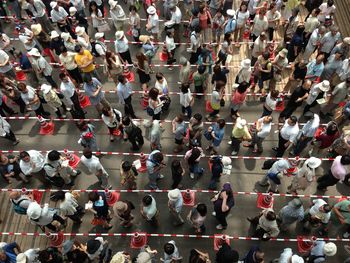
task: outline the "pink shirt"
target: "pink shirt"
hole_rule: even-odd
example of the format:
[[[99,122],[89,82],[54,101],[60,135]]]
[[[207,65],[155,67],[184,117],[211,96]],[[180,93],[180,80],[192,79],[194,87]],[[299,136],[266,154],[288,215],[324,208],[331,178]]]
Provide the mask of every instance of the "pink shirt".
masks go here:
[[[331,171],[333,176],[341,181],[343,181],[345,178],[346,174],[348,174],[348,172],[346,168],[346,166],[342,165],[340,162],[342,156],[337,156],[333,162],[333,163],[331,167]]]

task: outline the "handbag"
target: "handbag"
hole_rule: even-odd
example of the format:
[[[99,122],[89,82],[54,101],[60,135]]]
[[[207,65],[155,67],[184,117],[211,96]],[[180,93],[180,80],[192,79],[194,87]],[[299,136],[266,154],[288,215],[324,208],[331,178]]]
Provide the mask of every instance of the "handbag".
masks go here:
[[[223,107],[225,106],[225,100],[222,98],[220,101],[220,106]]]
[[[107,32],[111,30],[111,29],[107,21],[103,20],[101,24],[97,26],[98,33],[99,32]]]

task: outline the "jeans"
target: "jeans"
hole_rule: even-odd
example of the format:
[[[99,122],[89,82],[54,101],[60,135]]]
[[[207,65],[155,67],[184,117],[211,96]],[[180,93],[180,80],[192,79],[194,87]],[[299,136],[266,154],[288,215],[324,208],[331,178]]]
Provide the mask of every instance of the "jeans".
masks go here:
[[[297,142],[293,151],[294,155],[298,156],[303,150],[307,147],[308,143],[312,141],[313,137],[301,137]]]
[[[263,151],[263,148],[262,143],[264,140],[264,138],[259,137],[256,132],[255,132],[252,137],[252,141],[251,144],[253,148],[256,144],[257,146],[257,150],[261,152]]]
[[[261,118],[265,116],[270,116],[272,113],[272,111],[267,109],[264,105],[263,107],[263,112],[261,116]]]
[[[149,181],[148,186],[153,190],[158,189],[157,183],[157,179],[161,178],[160,177],[160,173],[159,172],[155,172],[153,173],[148,173],[148,177]]]
[[[191,118],[192,114],[192,107],[190,106],[186,107],[182,106],[182,112],[183,114],[187,113],[187,117],[190,118]]]
[[[204,169],[199,166],[199,163],[195,163],[191,165],[190,164],[189,169],[190,173],[192,173],[196,174],[200,176],[203,174],[204,170]]]

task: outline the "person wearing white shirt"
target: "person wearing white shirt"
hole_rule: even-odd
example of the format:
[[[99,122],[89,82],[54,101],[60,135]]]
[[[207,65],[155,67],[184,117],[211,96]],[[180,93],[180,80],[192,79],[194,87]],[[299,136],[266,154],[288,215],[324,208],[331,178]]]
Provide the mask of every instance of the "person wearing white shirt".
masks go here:
[[[151,5],[147,9],[148,18],[146,26],[146,30],[151,33],[153,37],[155,42],[158,42],[159,26],[159,18],[155,7]]]
[[[115,34],[116,40],[114,44],[115,44],[115,52],[120,55],[119,56],[122,62],[123,63],[127,63],[130,65],[134,64],[133,63],[130,52],[127,38],[125,36],[123,31],[117,31]]]
[[[179,43],[180,41],[180,26],[182,17],[182,13],[179,7],[174,4],[170,6],[171,17],[170,21],[172,25],[173,24],[172,28],[174,29],[174,39],[176,43]]]
[[[276,110],[278,95],[279,97],[279,91],[277,90],[273,90],[269,92],[266,98],[265,102],[263,106],[263,112],[261,117],[267,116],[271,115],[274,110]]]
[[[315,51],[320,42],[321,38],[325,35],[326,31],[326,28],[323,26],[319,26],[321,27],[317,28],[312,32],[307,44],[307,45],[303,54],[303,59],[306,61],[308,61],[310,57]]]
[[[304,114],[309,111],[314,107],[320,104],[323,104],[326,100],[327,93],[330,88],[330,82],[327,80],[325,80],[320,83],[315,84],[311,87],[310,91],[306,100],[306,106],[304,107],[303,114]],[[323,99],[324,101],[321,100]]]
[[[76,93],[76,88],[74,84],[65,73],[61,72],[59,75],[60,80],[62,81],[59,88],[60,92],[64,95],[64,100],[66,104],[67,108],[72,108],[72,105],[74,105],[74,110],[78,112],[78,115],[82,116],[84,118],[85,114],[80,104],[77,92]]]
[[[159,90],[159,94],[161,95],[164,94],[168,94],[168,85],[167,81],[164,76],[163,73],[157,73],[156,75],[156,79],[155,88]]]
[[[46,13],[46,7],[42,0],[26,0],[28,4],[27,9],[32,13],[35,18],[37,22],[37,23],[41,24],[44,29],[44,30],[48,35],[51,31],[55,30],[50,21]]]
[[[181,85],[180,100],[180,104],[182,107],[182,113],[184,114],[190,119],[192,115],[192,106],[194,102],[194,99],[189,88],[189,84],[183,84]]]
[[[74,195],[69,192],[59,191],[55,193],[55,199],[60,202],[59,203],[59,209],[60,215],[64,218],[68,217],[69,218],[75,223],[77,224],[81,224],[82,222],[81,218],[84,213],[84,208],[80,206]]]
[[[59,6],[57,2],[53,1],[50,3],[51,9],[52,7],[51,14],[51,19],[53,23],[57,23],[57,25],[60,30],[60,31],[65,32],[67,31],[72,34],[70,35],[74,35],[74,34],[71,29],[67,19],[68,18],[68,14],[65,9],[61,6]]]
[[[333,25],[333,26],[330,27],[330,31],[326,33],[325,34],[320,40],[320,43],[319,52],[322,52],[324,55],[325,56],[324,61],[326,61],[330,55],[331,52],[335,45],[339,43],[341,40],[341,35],[338,27]]]
[[[15,79],[16,77],[16,75],[13,69],[13,67],[11,63],[10,65],[9,57],[7,53],[3,50],[0,50],[0,73],[2,73],[12,79]]]
[[[318,16],[319,21],[322,23],[324,23],[326,19],[327,16],[333,16],[335,12],[336,8],[333,0],[328,0],[327,2],[323,3],[319,6],[319,8],[321,11],[321,12]]]
[[[23,252],[24,253],[19,253],[16,258],[16,261],[19,262],[32,263],[36,263],[38,262],[38,258],[40,250],[40,248],[35,248],[37,249],[29,249]]]
[[[0,33],[0,50],[6,51],[14,56],[15,56],[15,48],[12,44],[10,38],[4,33]]]
[[[268,25],[269,41],[272,41],[273,39],[274,32],[278,26],[280,21],[281,15],[279,11],[277,11],[277,7],[276,4],[272,3],[270,5],[270,10],[266,12],[266,17],[268,21]]]
[[[13,146],[17,145],[20,141],[18,140],[17,139],[15,135],[11,129],[11,128],[10,124],[6,121],[4,117],[0,115],[0,137],[7,139],[13,142]]]
[[[191,32],[190,37],[190,46],[191,44],[189,51],[190,49],[191,56],[189,60],[190,63],[193,64],[197,63],[199,55],[201,54],[201,41],[202,43],[201,34],[201,29],[198,27],[197,27]]]
[[[323,235],[327,233],[327,228],[326,228],[331,216],[331,208],[329,204],[325,201],[322,199],[314,199],[312,202],[313,204],[310,209],[306,211],[304,219],[305,222],[303,226],[305,230],[309,230],[313,227],[320,227],[319,234]]]
[[[253,153],[261,153],[263,152],[263,148],[262,143],[266,137],[270,134],[271,130],[272,122],[273,119],[272,116],[264,116],[256,121],[256,125],[255,130],[252,137],[252,142],[246,146],[253,148]],[[256,144],[258,149],[254,149]]]
[[[26,50],[29,51],[33,48],[35,47],[38,48],[38,44],[36,40],[32,31],[22,26],[18,26],[17,29],[19,29],[19,39],[23,44]]]
[[[114,135],[119,129],[120,124],[121,126],[122,115],[123,114],[119,111],[110,107],[108,108],[104,107],[102,110],[102,114],[101,117],[103,121],[107,127],[109,131],[110,137],[110,141],[113,142],[114,140]]]
[[[279,138],[278,147],[274,147],[273,150],[276,151],[276,157],[282,157],[285,151],[291,144],[295,143],[295,140],[299,132],[299,127],[296,116],[290,116],[285,122],[282,128],[280,129],[279,134]]]
[[[303,114],[304,119],[307,121],[306,123],[301,130],[301,134],[295,145],[294,149],[289,153],[293,156],[299,156],[300,154],[307,146],[312,140],[320,124],[320,120],[319,116],[315,113],[309,111]]]
[[[103,189],[111,189],[112,187],[109,183],[108,179],[109,177],[108,173],[106,171],[100,162],[99,158],[93,155],[91,150],[87,148],[85,148],[83,152],[83,156],[81,156],[81,162],[88,168],[89,172],[95,175],[98,179],[100,184]]]
[[[165,44],[168,56],[167,64],[170,65],[168,69],[171,70],[173,69],[171,65],[172,64],[177,60],[174,58],[176,47],[174,36],[174,29],[169,29],[171,30],[167,30],[166,35]]]
[[[21,97],[25,104],[28,106],[28,105],[35,111],[36,115],[39,115],[45,117],[49,117],[50,115],[50,113],[45,111],[41,102],[34,89],[30,86],[28,86],[22,82],[18,84],[18,88],[21,93]]]
[[[265,13],[261,12],[260,11],[259,15],[254,18],[254,21],[252,31],[252,41],[255,42],[255,40],[259,37],[261,33],[266,31],[268,28],[268,20],[266,16],[265,17]]]
[[[304,263],[304,259],[301,257],[295,254],[293,256],[293,252],[291,248],[285,248],[283,252],[280,256],[279,259],[274,260],[273,262],[284,263],[288,263],[292,262],[299,263]]]
[[[24,175],[29,176],[33,174],[40,173],[44,172],[43,171],[43,167],[45,163],[45,157],[38,151],[34,150],[30,150],[28,151],[24,151],[20,152],[20,160],[19,164],[22,171]]]
[[[75,60],[75,57],[77,53],[69,51],[68,51],[66,47],[62,47],[62,52],[59,56],[60,61],[63,66],[67,71],[70,76],[71,77],[79,84],[83,83],[82,77]]]
[[[118,3],[118,2],[113,0],[109,0],[110,10],[110,15],[112,19],[114,26],[116,29],[116,31],[123,30],[124,22],[125,24],[126,17],[125,13],[122,7]]]
[[[316,8],[318,9],[313,9],[309,17],[306,19],[305,23],[304,27],[305,26],[304,34],[305,40],[303,41],[308,41],[313,31],[319,27],[320,25],[320,23],[317,17],[319,15],[320,11],[320,9]]]

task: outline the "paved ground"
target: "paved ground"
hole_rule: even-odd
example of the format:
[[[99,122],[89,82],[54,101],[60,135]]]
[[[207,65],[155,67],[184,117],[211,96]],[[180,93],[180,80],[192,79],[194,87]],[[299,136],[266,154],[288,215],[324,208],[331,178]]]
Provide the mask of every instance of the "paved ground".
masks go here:
[[[38,136],[39,124],[33,120],[23,121],[14,120],[11,124],[15,133],[22,142],[14,148],[7,141],[1,140],[1,150],[27,150],[31,149],[44,150],[58,149],[83,150],[77,142],[79,138],[79,133],[73,122],[55,122],[55,134],[51,136]],[[128,232],[141,231],[152,233],[194,234],[188,223],[175,229],[171,223],[172,219],[167,210],[167,197],[165,193],[154,193],[160,211],[161,225],[156,229],[150,226],[139,216],[139,204],[143,194],[139,193],[122,194],[121,198],[133,201],[136,205],[135,216],[135,226],[127,230]],[[265,172],[261,168],[263,160],[233,160],[233,167],[231,175],[221,178],[221,184],[228,181],[232,184],[234,191],[264,191],[268,190],[256,186],[256,182],[261,179]],[[228,218],[229,226],[225,233],[234,236],[250,236],[249,225],[245,218],[256,214],[260,211],[256,207],[256,197],[247,195],[235,196],[236,204]],[[8,202],[6,193],[0,193],[0,199],[3,205],[0,216],[3,222],[0,226],[0,232],[33,232],[39,230],[28,224],[25,218],[21,218],[13,213]],[[284,247],[291,247],[296,252],[296,242],[280,242],[272,241],[268,242],[242,241],[232,241],[232,246],[243,256],[253,244],[259,244],[266,253],[266,263],[277,257],[282,251]],[[109,142],[107,129],[102,122],[96,122],[98,142],[102,151],[130,152],[130,144],[122,141]],[[213,256],[213,239],[193,239],[175,238],[181,253],[187,259],[190,248],[197,248],[208,251]],[[119,164],[122,159],[136,159],[136,157],[103,156],[101,161],[108,172],[114,189],[120,189],[119,178]],[[191,180],[186,173],[183,182],[185,188],[198,189],[207,189],[210,177],[207,165],[207,158],[203,158],[201,163],[206,169],[205,175],[198,180]],[[83,172],[75,181],[74,189],[98,189],[94,176],[86,174],[87,170],[83,167],[78,166]],[[209,213],[206,224],[208,235],[219,233],[215,228],[216,223],[215,218],[211,217],[212,207],[210,202],[211,194],[203,193],[196,196],[197,201],[205,202],[209,208]],[[262,111],[262,107],[260,103],[250,101],[241,110],[241,114],[249,122],[256,121]],[[18,238],[3,236],[0,241],[18,240],[25,249],[34,246],[44,246],[46,238],[18,237]],[[69,224],[65,231],[78,233],[97,232],[102,232],[102,229],[93,229],[90,223],[91,215],[85,215],[83,224],[78,228]],[[172,153],[173,147],[173,137],[170,131],[171,123],[166,123],[162,139],[163,153]],[[155,69],[164,73],[169,84],[171,91],[178,91],[177,79],[178,73],[177,67],[171,72],[166,68]],[[138,252],[129,248],[129,238],[108,238],[112,244],[115,251],[125,249],[134,254]],[[271,148],[277,145],[277,136],[273,131],[264,143],[264,152],[261,156],[273,156]],[[173,159],[168,157],[166,160],[167,166],[164,171],[165,178],[159,182],[160,189],[169,189],[171,184],[170,164]],[[224,141],[220,150],[220,154],[229,155],[232,149],[227,145],[233,125],[227,125]],[[174,94],[169,114],[163,117],[169,120],[173,119],[179,111],[179,97]],[[328,262],[342,262],[347,256],[343,248],[344,243],[337,242],[339,252],[336,257],[326,261]],[[326,194],[340,194],[349,195],[349,189],[342,184],[335,187],[330,187]],[[134,95],[133,104],[140,118],[147,118],[146,113],[140,107],[140,95]],[[169,238],[149,238],[150,246],[162,251],[162,246]],[[238,66],[247,51],[246,46],[242,46],[234,57],[232,65]],[[196,100],[193,112],[199,112],[205,115],[205,99]],[[282,234],[279,237],[295,238],[300,231],[299,225]],[[140,174],[137,180],[138,189],[144,189],[147,182],[147,176]],[[288,198],[276,197],[275,207],[277,211],[288,202]],[[117,104],[116,94],[108,94],[107,98],[116,109],[122,110],[121,106]],[[45,187],[37,178],[33,178],[27,188],[40,188]],[[109,232],[119,233],[127,231],[123,228],[119,227],[118,220],[113,220],[114,226]],[[321,175],[328,169],[330,162],[325,161],[317,170],[317,174]],[[336,237],[341,236],[342,230],[331,226],[330,237]],[[291,178],[284,178],[280,189],[282,193],[286,192]],[[15,182],[11,185],[6,185],[4,181],[0,181],[0,188],[10,187],[15,188],[23,187],[20,183]],[[230,121],[228,104],[220,113],[226,120]],[[92,118],[99,117],[93,108],[88,108],[88,116]],[[105,90],[114,90],[115,85],[106,80]],[[242,148],[239,154],[247,156],[252,154],[249,149]],[[233,69],[230,74],[229,88],[238,69]],[[146,137],[146,142],[142,150],[146,153],[150,152],[149,144]],[[177,58],[180,54],[186,55],[185,47],[181,46],[177,52]],[[311,199],[306,198],[302,199],[306,208],[309,204]],[[312,185],[308,194],[315,193],[316,186]],[[8,25],[6,30],[11,35],[13,25]],[[82,194],[80,200],[82,204],[86,201],[86,195]],[[185,207],[182,215],[186,215],[191,208]],[[139,84],[134,83],[135,90],[140,90]],[[132,46],[133,55],[138,47]],[[20,43],[14,42],[17,47],[21,48]],[[333,204],[337,200],[331,199],[329,203]],[[48,201],[48,195],[44,194],[44,199]],[[156,80],[153,75],[151,84]],[[113,34],[109,34],[107,38],[111,38]],[[155,58],[154,63],[160,62]],[[275,120],[278,114],[274,114]],[[205,141],[204,147],[208,145]],[[83,236],[82,240],[87,240]]]

